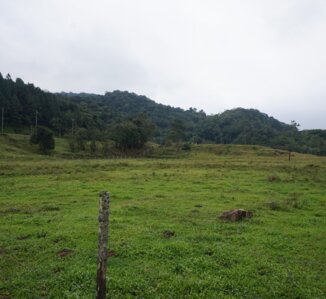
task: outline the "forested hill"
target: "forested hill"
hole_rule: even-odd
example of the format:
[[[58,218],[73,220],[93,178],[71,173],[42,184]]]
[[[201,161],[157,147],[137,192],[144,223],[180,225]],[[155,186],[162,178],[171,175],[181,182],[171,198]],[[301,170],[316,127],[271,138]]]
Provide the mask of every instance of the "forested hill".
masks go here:
[[[0,108],[4,108],[4,123],[5,131],[29,132],[30,128],[35,125],[36,115],[38,124],[50,128],[57,135],[70,137],[72,130],[76,133],[82,132],[84,138],[100,140],[107,139],[114,139],[114,134],[123,126],[131,132],[138,118],[147,118],[146,124],[151,127],[151,140],[160,143],[173,142],[220,143],[257,144],[298,151],[326,155],[326,130],[311,130],[299,131],[295,123],[285,124],[257,110],[240,108],[229,110],[217,115],[207,116],[202,110],[198,111],[194,108],[185,110],[156,103],[147,97],[124,91],[107,92],[105,95],[65,93],[59,93],[55,94],[44,91],[32,84],[25,84],[22,79],[13,80],[8,74],[5,79],[0,73]]]
[[[96,116],[97,122],[102,122],[106,125],[111,126],[142,114],[147,114],[155,126],[154,132],[153,136],[157,142],[162,143],[168,136],[172,126],[175,125],[180,126],[180,130],[182,130],[185,136],[183,137],[187,140],[194,138],[198,125],[205,120],[206,114],[202,111],[198,112],[194,109],[191,108],[186,111],[180,108],[176,108],[160,104],[157,103],[144,96],[137,95],[126,91],[115,91],[111,92],[107,92],[104,96],[81,94],[69,94],[69,96],[65,95],[65,97],[89,111],[92,111],[92,114]]]

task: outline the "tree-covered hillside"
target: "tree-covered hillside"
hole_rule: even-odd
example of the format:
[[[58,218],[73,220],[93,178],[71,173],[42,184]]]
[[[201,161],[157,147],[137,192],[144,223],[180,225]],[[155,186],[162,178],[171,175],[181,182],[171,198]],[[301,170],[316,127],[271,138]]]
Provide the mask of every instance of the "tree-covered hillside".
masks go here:
[[[283,123],[257,110],[238,108],[226,111],[220,114],[207,116],[204,112],[192,108],[185,110],[156,103],[147,97],[124,91],[107,92],[105,95],[64,93],[55,94],[44,91],[30,83],[26,84],[19,78],[13,81],[9,74],[4,78],[0,73],[0,106],[4,111],[4,125],[5,131],[28,132],[37,124],[52,129],[55,135],[71,137],[73,135],[85,140],[99,140],[104,141],[110,139],[115,141],[123,148],[127,146],[121,145],[121,140],[134,139],[136,145],[142,144],[141,140],[151,139],[156,142],[161,144],[173,142],[254,144],[269,146],[296,151],[322,155],[326,155],[326,130],[309,130],[299,131],[295,122],[288,124]],[[145,132],[151,136],[144,136]],[[134,144],[128,144],[128,148]]]
[[[112,92],[106,92],[104,96],[83,93],[79,94],[61,94],[61,95],[89,111],[91,111],[97,123],[106,126],[113,126],[119,123],[138,116],[140,114],[147,114],[155,125],[154,135],[153,136],[156,141],[162,143],[166,138],[175,120],[181,120],[185,133],[185,138],[189,140],[194,137],[198,124],[205,120],[206,114],[202,111],[197,112],[197,110],[191,108],[186,111],[180,108],[176,108],[156,103],[152,100],[144,96],[137,95],[126,91],[114,91]]]
[[[17,78],[14,82],[8,74],[4,79],[0,72],[0,107],[4,109],[4,123],[6,128],[10,127],[16,131],[20,131],[35,125],[36,121],[40,124],[48,127],[54,130],[59,134],[64,134],[66,133],[71,122],[71,118],[76,117],[80,112],[80,107],[72,102],[64,99],[48,92],[45,92],[32,84],[25,84],[22,79]]]

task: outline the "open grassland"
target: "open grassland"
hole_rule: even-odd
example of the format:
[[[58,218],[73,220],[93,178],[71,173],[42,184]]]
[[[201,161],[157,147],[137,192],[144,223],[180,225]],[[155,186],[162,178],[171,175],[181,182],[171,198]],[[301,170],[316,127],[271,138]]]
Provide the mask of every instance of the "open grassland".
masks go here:
[[[98,221],[98,192],[107,189],[111,195],[111,206],[107,292],[110,298],[326,298],[326,251],[326,214],[325,209],[326,161],[324,157],[295,154],[289,163],[286,154],[268,148],[249,146],[205,145],[193,147],[191,151],[182,157],[171,159],[148,158],[126,159],[68,160],[55,157],[41,157],[10,141],[0,145],[0,298],[94,298],[95,286]],[[222,212],[234,208],[243,208],[253,211],[254,218],[237,223],[222,222],[217,216]],[[175,232],[174,236],[167,238],[162,235],[167,230]]]

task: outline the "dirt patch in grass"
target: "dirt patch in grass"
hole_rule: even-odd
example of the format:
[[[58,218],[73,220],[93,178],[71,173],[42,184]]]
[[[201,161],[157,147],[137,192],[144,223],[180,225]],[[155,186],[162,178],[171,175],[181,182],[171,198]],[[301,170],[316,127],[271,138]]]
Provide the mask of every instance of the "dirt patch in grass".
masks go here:
[[[204,207],[200,204],[196,204],[195,207],[198,208]]]
[[[57,253],[58,256],[62,258],[68,256],[72,255],[74,252],[74,250],[68,249],[63,249],[58,252]]]
[[[113,257],[117,256],[117,252],[113,250],[108,250],[107,255],[109,257]]]
[[[167,230],[163,232],[163,237],[168,239],[169,238],[173,237],[173,236],[176,234],[172,231]]]

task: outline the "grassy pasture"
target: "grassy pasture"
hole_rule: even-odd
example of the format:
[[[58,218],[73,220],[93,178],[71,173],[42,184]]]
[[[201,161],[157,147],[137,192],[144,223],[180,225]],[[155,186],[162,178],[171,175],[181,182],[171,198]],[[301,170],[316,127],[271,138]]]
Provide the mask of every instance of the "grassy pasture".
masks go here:
[[[158,158],[71,160],[54,157],[40,157],[27,147],[21,146],[24,138],[18,140],[0,139],[0,298],[93,298],[95,293],[97,241],[98,192],[107,189],[111,195],[111,206],[107,292],[110,298],[326,298],[325,274],[326,256],[326,214],[325,210],[326,158],[295,153],[289,163],[287,155],[272,149],[253,146],[202,145],[193,147],[190,153],[176,159],[162,159]],[[222,212],[234,208],[243,208],[255,212],[252,219],[236,223],[223,222],[216,217]],[[170,238],[165,238],[162,233],[167,230],[172,231],[176,234]]]

